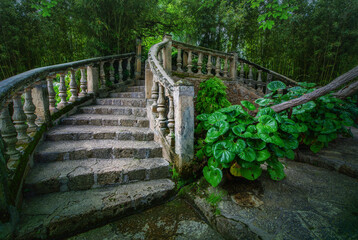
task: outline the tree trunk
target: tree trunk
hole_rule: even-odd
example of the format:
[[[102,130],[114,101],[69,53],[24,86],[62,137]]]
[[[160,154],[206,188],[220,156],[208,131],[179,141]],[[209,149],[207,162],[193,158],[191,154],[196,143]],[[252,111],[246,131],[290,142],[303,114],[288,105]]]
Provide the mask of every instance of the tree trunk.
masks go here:
[[[355,67],[355,68],[337,78],[330,83],[325,86],[318,89],[310,93],[304,95],[298,98],[272,106],[271,108],[276,112],[280,112],[293,107],[303,104],[318,98],[319,97],[325,95],[334,90],[345,84],[346,84],[358,76],[358,66]]]
[[[358,91],[358,81],[355,82],[343,88],[339,91],[333,94],[336,97],[342,99],[344,99],[352,95]]]

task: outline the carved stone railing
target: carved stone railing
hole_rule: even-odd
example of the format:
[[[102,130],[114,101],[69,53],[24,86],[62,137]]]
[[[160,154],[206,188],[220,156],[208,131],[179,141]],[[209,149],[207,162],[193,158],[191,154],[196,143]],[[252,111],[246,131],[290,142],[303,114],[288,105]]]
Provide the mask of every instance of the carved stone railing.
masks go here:
[[[276,80],[280,80],[291,86],[298,85],[295,81],[268,69],[256,64],[241,58],[238,58],[237,53],[227,53],[215,50],[174,41],[172,41],[172,45],[177,51],[176,63],[173,67],[174,73],[180,76],[207,78],[215,76],[227,80],[235,80],[240,82],[246,86],[253,88],[263,93],[269,92],[266,86],[269,82]]]
[[[174,162],[180,172],[185,173],[190,163],[194,156],[194,104],[193,100],[194,94],[194,87],[190,82],[182,81],[175,82],[171,77],[172,71],[172,39],[170,35],[165,35],[163,41],[154,45],[150,48],[146,65],[145,80],[145,85],[146,99],[148,99],[148,116],[150,120],[150,127],[156,132],[156,140],[161,142],[164,149],[164,154],[166,158]]]
[[[113,86],[124,85],[128,82],[132,82],[132,74],[139,79],[140,73],[133,69],[140,69],[140,62],[135,61],[135,53],[123,54],[89,59],[34,69],[6,79],[0,82],[0,179],[0,222],[9,222],[12,211],[21,203],[21,186],[28,170],[33,161],[32,156],[38,143],[46,129],[57,122],[60,117],[64,116],[76,106],[91,103],[96,94],[102,92],[108,92],[106,85]],[[80,74],[80,85],[76,80],[76,73]],[[123,78],[124,69],[126,69],[126,79]],[[58,87],[58,95],[54,89],[54,86]],[[70,81],[66,87],[66,79]],[[69,87],[70,98],[67,97]],[[108,74],[105,70],[109,68]]]

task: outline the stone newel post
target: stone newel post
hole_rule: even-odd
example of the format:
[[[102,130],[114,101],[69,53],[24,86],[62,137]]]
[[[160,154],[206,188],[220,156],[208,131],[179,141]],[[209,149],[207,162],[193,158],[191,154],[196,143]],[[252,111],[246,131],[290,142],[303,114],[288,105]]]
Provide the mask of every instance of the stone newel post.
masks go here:
[[[148,60],[146,60],[145,65],[145,98],[147,99],[151,99],[152,97],[152,93],[151,89],[153,85],[153,74],[151,70],[149,65]]]
[[[175,136],[175,151],[179,158],[178,167],[180,172],[185,174],[188,166],[194,157],[194,96],[194,86],[189,82],[181,80],[176,83],[174,89],[174,100]]]
[[[87,83],[88,93],[96,94],[98,92],[99,78],[98,68],[91,66],[87,66]]]
[[[172,70],[172,59],[171,55],[172,49],[172,36],[167,34],[165,36],[164,34],[163,40],[167,40],[168,38],[169,42],[166,45],[164,49],[163,60],[163,65],[164,69],[167,73],[167,74],[171,76]]]

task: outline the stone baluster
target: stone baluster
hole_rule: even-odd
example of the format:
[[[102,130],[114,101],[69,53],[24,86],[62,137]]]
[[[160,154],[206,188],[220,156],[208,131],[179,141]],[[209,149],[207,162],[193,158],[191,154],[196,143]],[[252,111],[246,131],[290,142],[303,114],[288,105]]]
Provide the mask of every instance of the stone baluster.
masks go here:
[[[224,61],[224,66],[223,77],[227,78],[228,76],[228,58],[226,57]]]
[[[258,89],[259,91],[263,91],[262,82],[262,70],[258,70],[258,80],[257,78],[258,84]]]
[[[127,62],[127,68],[128,76],[127,80],[131,80],[131,63],[132,57],[130,57]]]
[[[177,50],[178,50],[177,57],[177,71],[179,72],[183,72],[182,67],[182,58],[181,53],[182,55],[182,49],[178,47]]]
[[[59,96],[61,100],[57,107],[59,108],[57,109],[62,109],[66,106],[68,105],[67,100],[67,91],[65,79],[66,75],[65,73],[61,73],[60,76]]]
[[[114,65],[114,60],[111,60],[110,63],[110,67],[109,72],[110,76],[110,80],[112,83],[113,85],[115,80],[114,73],[114,67],[113,63]]]
[[[24,111],[25,115],[26,113],[28,128],[28,132],[34,132],[37,130],[37,126],[35,122],[35,121],[37,117],[35,113],[36,109],[36,108],[33,102],[32,95],[32,89],[31,87],[27,87],[25,91],[25,96]]]
[[[153,113],[157,113],[157,108],[158,104],[157,106],[158,94],[158,83],[154,76],[153,78],[153,83],[151,91],[152,92],[151,97],[153,101],[153,103],[151,107]]]
[[[207,73],[208,76],[212,75],[211,72],[212,68],[212,64],[211,55],[208,55],[207,71]]]
[[[69,100],[69,102],[73,102],[72,103],[77,101],[78,99],[78,93],[76,80],[75,71],[73,68],[71,71],[71,75],[69,87],[70,87],[71,96]]]
[[[140,38],[137,38],[136,41],[136,49],[135,66],[135,79],[138,80],[141,78],[141,73],[142,67],[141,62],[142,50],[142,45],[141,47],[142,42]]]
[[[45,79],[47,80],[47,84],[49,100],[49,107],[51,114],[52,114],[58,111],[55,105],[56,103],[56,98],[55,100],[56,94],[55,90],[54,92],[53,83],[53,78],[55,77],[49,76]]]
[[[230,78],[233,80],[237,80],[237,70],[238,54],[235,52],[232,53],[233,56],[230,60]]]
[[[188,66],[188,71],[186,71],[190,74],[194,73],[192,71],[193,64],[192,66],[192,52],[193,51],[189,50],[188,57],[188,63],[187,68]]]
[[[217,56],[216,61],[216,67],[215,72],[216,70],[216,75],[214,76],[220,77],[221,65],[221,61],[219,56]]]
[[[175,125],[174,114],[174,107],[173,96],[169,94],[169,106],[168,119],[168,123],[169,133],[167,137],[167,141],[168,140],[170,146],[174,146],[175,144],[174,140],[175,138],[174,129]]]
[[[120,59],[118,65],[119,82],[120,83],[124,82],[123,81],[123,70],[122,65],[123,61],[124,60]]]
[[[79,93],[79,97],[83,97],[87,96],[87,83],[86,72],[85,68],[81,68],[80,70],[81,74],[80,85],[81,92]]]
[[[201,75],[202,75],[202,67],[203,53],[200,52],[198,58],[198,74]]]
[[[241,66],[240,71],[240,80],[242,83],[246,83],[245,79],[244,78],[244,64],[241,60],[240,62]]]
[[[9,115],[8,103],[6,103],[3,107],[1,111],[0,120],[1,134],[3,139],[6,144],[6,151],[5,153],[10,157],[7,164],[8,168],[12,170],[16,168],[18,162],[16,161],[20,159],[20,153],[16,148],[16,144],[18,140],[17,138],[17,134],[16,129],[13,124],[11,120],[10,113]]]
[[[100,62],[100,75],[101,85],[100,89],[105,89],[106,87],[106,82],[105,75],[104,66],[105,62]]]
[[[158,59],[161,66],[163,66],[163,52],[161,49],[158,53]]]
[[[22,143],[27,143],[30,141],[30,137],[27,134],[27,132],[28,126],[26,122],[27,118],[24,112],[21,97],[22,93],[18,91],[13,97],[13,113],[12,117],[17,133],[17,138],[19,143],[24,144]]]
[[[157,109],[159,116],[157,120],[158,120],[158,122],[160,130],[164,136],[164,134],[166,129],[166,123],[165,110],[166,112],[165,103],[165,98],[164,87],[159,82],[159,93],[157,105],[158,105]]]
[[[268,85],[272,80],[272,74],[268,73],[267,75],[266,90],[266,94],[267,94],[271,92],[267,87],[267,83]]]
[[[253,66],[249,65],[249,72],[248,76],[249,84],[250,87],[255,87],[253,82],[253,78],[252,67]]]

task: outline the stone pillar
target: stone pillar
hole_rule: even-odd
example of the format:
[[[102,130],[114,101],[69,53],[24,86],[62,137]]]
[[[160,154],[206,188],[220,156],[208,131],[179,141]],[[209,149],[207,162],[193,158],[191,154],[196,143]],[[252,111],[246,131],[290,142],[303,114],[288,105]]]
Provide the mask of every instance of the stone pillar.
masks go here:
[[[123,60],[121,59],[119,59],[118,65],[118,69],[119,79],[118,83],[123,83],[123,68],[122,63],[123,65]]]
[[[211,57],[212,59],[211,55],[208,55],[207,70],[207,75],[209,76],[213,75],[211,74],[212,66],[212,62]]]
[[[168,142],[170,146],[175,146],[175,139],[174,128],[175,124],[174,113],[174,103],[173,96],[169,94],[169,104],[168,119],[168,123],[169,133],[167,137]]]
[[[151,99],[152,96],[151,95],[152,91],[151,91],[153,84],[153,74],[150,68],[148,60],[146,60],[145,67],[145,98],[147,99]]]
[[[101,85],[100,89],[105,89],[106,87],[106,82],[105,75],[104,66],[105,62],[100,62],[100,75]]]
[[[245,83],[244,76],[244,64],[241,60],[240,62],[241,66],[240,71],[240,81],[243,83]]]
[[[188,71],[186,71],[190,74],[194,73],[192,71],[193,64],[192,66],[192,52],[193,51],[189,50],[188,59]]]
[[[70,88],[71,96],[69,100],[69,102],[73,102],[72,103],[77,101],[78,99],[78,94],[76,78],[75,74],[75,70],[73,68],[71,71],[71,78],[69,86]]]
[[[177,70],[178,72],[182,72],[183,71],[182,68],[182,58],[181,53],[182,55],[182,50],[179,46],[177,49]]]
[[[162,84],[158,83],[159,85],[159,94],[157,102],[157,110],[159,114],[158,121],[160,130],[164,136],[164,134],[166,129],[166,118],[165,114],[166,110],[165,105],[165,96],[164,87]]]
[[[237,74],[237,68],[238,54],[234,52],[233,54],[233,58],[230,61],[230,77],[232,80],[236,80]]]
[[[19,92],[14,95],[13,100],[13,113],[12,117],[17,133],[17,138],[19,143],[22,144],[30,142],[30,138],[27,134],[28,125],[26,124],[27,118],[24,112],[21,97],[23,92]]]
[[[201,75],[202,75],[202,67],[203,53],[200,52],[198,58],[198,74]]]
[[[136,41],[136,59],[135,66],[136,64],[135,69],[135,80],[139,80],[141,77],[141,56],[142,48],[141,44],[142,42],[140,38],[139,37]]]
[[[166,71],[168,75],[171,75],[172,71],[172,59],[171,55],[172,49],[172,36],[167,34],[165,34],[163,40],[169,40],[169,41],[166,45],[164,50],[163,59],[163,67],[165,71]]]
[[[224,66],[223,77],[227,78],[228,76],[228,58],[226,57],[224,61]]]
[[[33,103],[35,104],[36,108],[36,114],[38,118],[41,122],[44,122],[50,124],[51,122],[51,117],[49,109],[49,102],[48,95],[47,84],[45,80],[42,80],[36,84],[32,90]]]
[[[261,74],[262,76],[262,70],[258,70],[258,80],[257,78],[258,84],[258,89],[259,91],[263,91],[262,83],[262,79]]]
[[[151,108],[151,109],[153,113],[157,113],[157,107],[158,107],[157,103],[159,91],[158,84],[159,84],[155,78],[155,75],[153,78],[153,83],[151,91],[151,97],[153,101]]]
[[[188,64],[188,54],[184,49],[183,51],[183,67],[186,67]]]
[[[98,68],[92,66],[88,66],[87,69],[87,81],[88,93],[91,93],[96,95],[98,91],[99,81],[99,79]]]
[[[220,77],[221,63],[220,57],[218,55],[216,59],[216,64],[215,69],[216,67],[215,72],[216,70],[216,75],[214,76],[219,77]]]
[[[61,100],[59,104],[58,102],[58,106],[57,104],[58,109],[62,109],[66,106],[68,105],[67,100],[67,91],[65,79],[66,78],[66,74],[64,73],[60,73],[60,81],[59,92],[59,96]]]
[[[28,131],[30,132],[34,132],[37,130],[37,126],[35,123],[35,121],[37,117],[35,113],[36,108],[34,104],[33,105],[32,94],[32,88],[30,87],[25,90],[25,98],[24,109],[24,113],[26,114],[28,126]]]
[[[189,83],[185,83],[181,80],[175,83],[174,89],[174,93],[173,95],[174,99],[175,133],[175,151],[179,158],[178,167],[180,172],[184,172],[189,169],[186,168],[194,158],[194,99],[194,87]]]
[[[80,86],[81,92],[79,93],[79,97],[85,97],[87,94],[87,79],[85,75],[86,75],[86,71],[84,67],[80,69],[81,73]]]
[[[132,57],[130,57],[127,61],[127,67],[126,68],[128,72],[128,76],[127,80],[131,80],[132,79],[131,76],[131,63]]]
[[[12,170],[16,168],[18,161],[19,160],[21,155],[19,151],[16,149],[17,137],[17,133],[13,123],[10,116],[8,107],[8,103],[5,103],[1,111],[0,119],[1,135],[3,139],[6,144],[6,152],[5,152],[9,157],[8,164],[7,162],[7,167]]]
[[[109,78],[111,83],[114,84],[115,79],[114,74],[114,65],[113,65],[115,60],[112,60],[108,63],[110,63],[109,74],[110,74],[110,78]]]
[[[49,106],[51,114],[52,114],[58,111],[55,105],[56,103],[55,96],[56,98],[56,92],[54,91],[53,84],[53,78],[55,77],[49,76],[47,78],[47,83],[49,99]]]

